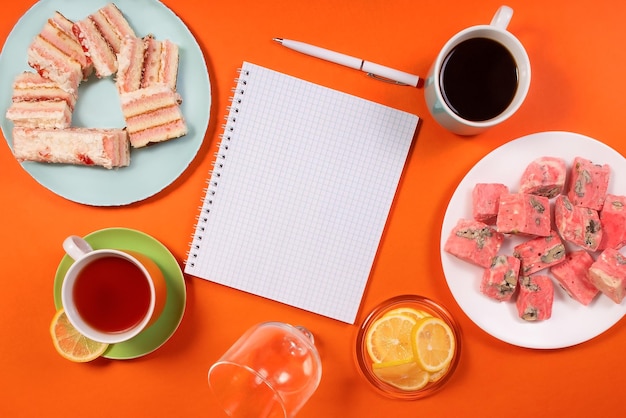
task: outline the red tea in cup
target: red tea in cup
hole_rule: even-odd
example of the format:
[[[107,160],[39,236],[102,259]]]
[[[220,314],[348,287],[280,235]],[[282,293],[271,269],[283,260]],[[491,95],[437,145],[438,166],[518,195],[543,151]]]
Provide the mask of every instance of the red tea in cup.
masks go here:
[[[147,314],[150,307],[151,290],[147,279],[142,271],[136,265],[124,258],[116,256],[109,256],[96,259],[84,266],[77,276],[73,291],[74,303],[79,314],[91,327],[105,333],[117,333],[125,331],[139,324]]]
[[[134,337],[157,321],[163,311],[167,297],[167,286],[163,273],[156,263],[147,255],[131,250],[103,249],[93,249],[82,237],[70,236],[64,241],[63,246],[69,256],[75,260],[66,273],[61,290],[61,300],[69,321],[83,335],[96,341],[112,344],[126,341]]]

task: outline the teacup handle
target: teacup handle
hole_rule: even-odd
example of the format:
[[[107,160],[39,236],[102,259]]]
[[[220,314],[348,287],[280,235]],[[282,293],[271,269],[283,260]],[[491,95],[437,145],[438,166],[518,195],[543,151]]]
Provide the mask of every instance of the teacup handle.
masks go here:
[[[499,8],[494,16],[491,21],[490,25],[502,30],[506,30],[507,27],[512,17],[513,13],[513,9],[508,6],[504,5]]]
[[[77,260],[93,250],[89,243],[82,238],[74,235],[66,237],[63,243],[63,247],[65,251],[72,259]]]

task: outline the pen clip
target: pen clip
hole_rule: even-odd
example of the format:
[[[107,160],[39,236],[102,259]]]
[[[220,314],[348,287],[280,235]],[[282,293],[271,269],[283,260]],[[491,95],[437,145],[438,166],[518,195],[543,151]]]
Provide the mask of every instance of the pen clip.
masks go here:
[[[410,86],[409,84],[401,82],[388,78],[369,72],[365,74],[367,75],[367,76],[380,81],[396,85],[403,86]]]
[[[361,68],[361,70],[369,76],[378,80],[402,86],[412,86],[417,87],[420,80],[419,76],[411,74],[388,67],[368,61],[363,61]]]

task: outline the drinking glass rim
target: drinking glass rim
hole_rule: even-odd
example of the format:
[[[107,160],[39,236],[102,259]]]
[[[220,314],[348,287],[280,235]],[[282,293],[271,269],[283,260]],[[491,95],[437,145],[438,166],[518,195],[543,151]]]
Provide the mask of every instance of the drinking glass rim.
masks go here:
[[[216,393],[211,378],[212,373],[217,367],[226,366],[233,366],[246,371],[252,375],[270,389],[279,404],[285,418],[288,418],[285,401],[278,390],[268,381],[266,377],[249,366],[240,364],[239,363],[227,360],[219,360],[209,367],[208,376],[209,387],[213,390],[214,395]],[[216,396],[223,409],[226,410],[220,398]]]

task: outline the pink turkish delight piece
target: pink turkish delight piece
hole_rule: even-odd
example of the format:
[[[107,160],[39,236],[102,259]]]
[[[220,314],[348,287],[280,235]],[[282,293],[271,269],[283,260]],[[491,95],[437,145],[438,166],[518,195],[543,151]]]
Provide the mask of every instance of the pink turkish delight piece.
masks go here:
[[[526,168],[521,177],[519,192],[533,194],[553,198],[562,193],[565,185],[567,170],[566,163],[562,158],[545,156],[538,158],[531,162]]]
[[[550,203],[548,197],[522,193],[504,193],[500,197],[496,227],[499,233],[518,234],[542,236],[549,236],[551,228]]]
[[[520,274],[524,276],[530,275],[543,269],[560,263],[564,261],[566,252],[564,244],[556,231],[551,231],[550,235],[546,237],[536,237],[515,246],[513,255],[521,260],[521,269]]]
[[[570,180],[567,196],[574,205],[581,206],[596,210],[601,210],[607,193],[610,176],[610,166],[606,164],[595,164],[591,161],[580,157],[575,157],[571,171]]]
[[[464,219],[460,219],[451,232],[444,245],[444,250],[460,259],[486,268],[490,266],[493,258],[498,253],[503,241],[503,236],[488,225],[480,221]]]
[[[600,213],[600,219],[603,231],[602,241],[599,249],[611,248],[618,249],[626,245],[626,196],[619,196],[611,194],[607,194],[603,207]]]
[[[595,297],[600,292],[589,280],[587,276],[589,269],[594,261],[591,255],[586,250],[577,250],[566,255],[565,261],[554,266],[549,270],[558,283],[567,293],[572,298],[584,305],[588,305]]]
[[[573,205],[567,196],[561,195],[556,198],[554,208],[554,217],[555,225],[562,238],[566,241],[591,251],[596,251],[599,247],[602,240],[603,233],[603,229],[598,212],[595,210],[580,206]]]
[[[536,275],[534,276],[524,276],[519,281],[519,293],[516,301],[516,305],[519,317],[527,321],[539,321],[549,319],[551,316],[554,297],[554,286],[550,277],[543,275]]]
[[[498,213],[499,199],[501,194],[510,192],[508,186],[500,183],[477,183],[472,190],[472,208],[473,218],[476,220],[491,224],[495,222],[496,217]]]
[[[480,286],[480,291],[485,295],[499,301],[507,301],[511,299],[517,288],[520,266],[520,260],[513,256],[497,255],[493,260],[491,266],[484,270]]]
[[[588,278],[594,286],[616,303],[620,304],[626,295],[626,257],[617,250],[612,248],[606,248],[591,266],[588,273]]]

